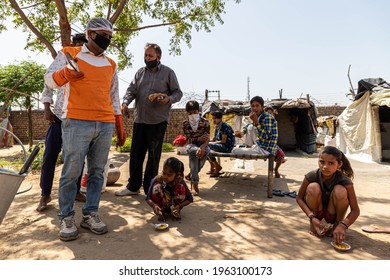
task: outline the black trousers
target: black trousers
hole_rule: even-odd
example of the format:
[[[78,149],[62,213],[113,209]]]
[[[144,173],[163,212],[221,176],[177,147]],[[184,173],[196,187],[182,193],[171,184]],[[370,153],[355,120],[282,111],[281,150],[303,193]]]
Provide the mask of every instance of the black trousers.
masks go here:
[[[129,170],[130,176],[127,187],[130,190],[136,192],[143,186],[145,194],[147,194],[151,181],[158,173],[163,141],[167,126],[167,122],[164,122],[152,125],[140,123],[134,123],[130,155],[130,161]],[[146,154],[148,153],[147,161],[144,176],[143,175],[143,166]]]

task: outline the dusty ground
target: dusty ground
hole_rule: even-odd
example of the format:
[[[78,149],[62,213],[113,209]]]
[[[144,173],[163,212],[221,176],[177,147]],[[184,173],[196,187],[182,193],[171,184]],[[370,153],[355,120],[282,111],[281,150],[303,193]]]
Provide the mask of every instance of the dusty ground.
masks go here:
[[[182,213],[182,222],[169,221],[170,229],[164,232],[158,232],[151,226],[158,221],[141,195],[130,197],[116,197],[113,192],[127,182],[128,174],[128,154],[112,153],[112,160],[122,173],[120,180],[113,186],[108,186],[101,200],[100,213],[110,232],[100,237],[80,228],[80,239],[70,242],[61,242],[58,237],[58,221],[56,216],[58,212],[57,191],[60,168],[57,169],[51,207],[45,212],[39,213],[35,210],[39,200],[39,174],[30,173],[19,189],[27,189],[32,182],[32,189],[16,196],[0,228],[0,259],[27,260],[43,259],[50,260],[134,259],[139,260],[179,259],[184,260],[247,260],[256,259],[279,260],[327,260],[331,259],[360,260],[390,260],[390,234],[370,234],[362,231],[361,226],[371,224],[390,225],[389,215],[390,211],[390,165],[351,161],[356,174],[355,185],[362,214],[347,232],[347,241],[352,247],[351,251],[339,253],[330,244],[331,238],[319,239],[308,234],[308,220],[293,198],[287,197],[266,198],[266,178],[267,163],[263,161],[253,161],[255,170],[249,173],[243,172],[234,167],[235,160],[222,159],[225,175],[220,178],[210,178],[205,174],[208,169],[208,163],[202,171],[200,186],[201,196],[196,198],[194,203],[184,209]],[[293,151],[287,152],[288,161],[281,168],[282,178],[275,180],[275,189],[298,191],[303,175],[317,166],[317,159],[303,156]],[[76,221],[78,225],[81,218],[81,203],[75,202]],[[176,155],[185,163],[188,171],[188,161],[186,155]],[[162,161],[169,156],[176,156],[175,152],[163,154]],[[11,151],[2,148],[0,156]],[[5,187],[0,181],[0,187]]]

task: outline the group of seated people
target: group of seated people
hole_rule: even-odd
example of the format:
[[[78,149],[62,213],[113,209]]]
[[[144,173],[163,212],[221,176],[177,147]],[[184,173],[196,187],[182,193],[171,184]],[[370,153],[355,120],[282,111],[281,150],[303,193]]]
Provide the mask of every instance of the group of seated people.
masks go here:
[[[212,177],[219,177],[221,174],[222,167],[214,156],[209,156],[210,151],[225,153],[233,153],[237,154],[246,153],[273,154],[275,157],[275,177],[280,178],[279,169],[280,165],[285,162],[285,156],[283,152],[277,145],[278,135],[277,123],[272,113],[266,112],[263,98],[256,96],[250,100],[251,110],[249,116],[250,122],[241,131],[234,131],[228,123],[223,121],[223,113],[219,111],[212,112],[212,120],[215,127],[213,137],[210,136],[210,122],[199,114],[200,107],[198,101],[189,101],[186,105],[186,110],[188,117],[183,123],[183,131],[186,138],[186,149],[189,156],[189,163],[190,173],[184,177],[191,182],[191,188],[195,195],[199,195],[199,173],[207,160],[210,164],[210,169],[207,173]],[[244,144],[239,147],[235,146],[235,137],[242,138]]]

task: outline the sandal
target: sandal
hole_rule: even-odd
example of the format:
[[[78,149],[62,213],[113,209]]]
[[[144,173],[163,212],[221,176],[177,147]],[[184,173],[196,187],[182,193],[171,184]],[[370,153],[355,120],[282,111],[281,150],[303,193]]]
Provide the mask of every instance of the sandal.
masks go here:
[[[195,196],[199,196],[199,193],[198,182],[192,182],[191,185],[191,191],[194,190],[194,191],[193,195]]]
[[[218,173],[214,173],[210,174],[210,177],[213,178],[219,177],[221,175],[225,173],[223,172],[216,172]]]
[[[324,218],[320,221],[320,227],[322,228],[315,228],[317,233],[319,237],[321,237],[325,236],[328,232],[328,231],[332,229],[333,225],[329,223],[328,224]]]
[[[293,198],[296,198],[297,196],[297,195],[296,191],[291,191],[293,192],[282,192],[283,195],[285,195],[289,196]]]
[[[284,195],[281,190],[275,189],[272,191],[272,194],[276,196],[283,197]]]

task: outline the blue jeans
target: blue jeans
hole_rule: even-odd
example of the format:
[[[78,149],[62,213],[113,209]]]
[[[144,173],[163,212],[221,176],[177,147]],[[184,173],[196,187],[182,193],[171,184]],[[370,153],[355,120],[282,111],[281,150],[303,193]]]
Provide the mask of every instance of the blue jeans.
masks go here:
[[[62,121],[58,117],[54,116],[54,123],[51,123],[47,131],[45,139],[45,147],[44,151],[42,164],[40,181],[41,193],[42,196],[47,196],[51,195],[56,164],[59,155],[61,151],[62,145],[62,136],[61,125]],[[80,185],[82,174],[80,174],[77,183],[77,189],[79,193],[81,185]]]
[[[208,147],[209,145],[210,150],[217,152],[226,153],[230,153],[232,149],[228,148],[225,144],[217,143],[209,143]],[[216,161],[216,157],[212,156],[210,156],[209,159],[210,161],[214,162]]]
[[[63,154],[64,162],[59,187],[59,202],[60,212],[58,215],[59,219],[74,215],[73,205],[77,191],[77,181],[82,170],[85,157],[87,156],[88,173],[86,202],[83,207],[83,214],[87,215],[92,212],[97,212],[99,205],[103,183],[103,175],[111,144],[114,127],[114,123],[109,123],[94,121],[87,121],[71,119],[64,119],[62,123]]]
[[[196,153],[199,148],[196,144],[190,144],[186,146],[186,149],[189,155],[189,164],[191,176],[191,181],[194,182],[199,182],[199,173],[207,160],[210,150],[208,146],[205,151],[206,151],[205,155],[201,158],[196,157]]]

